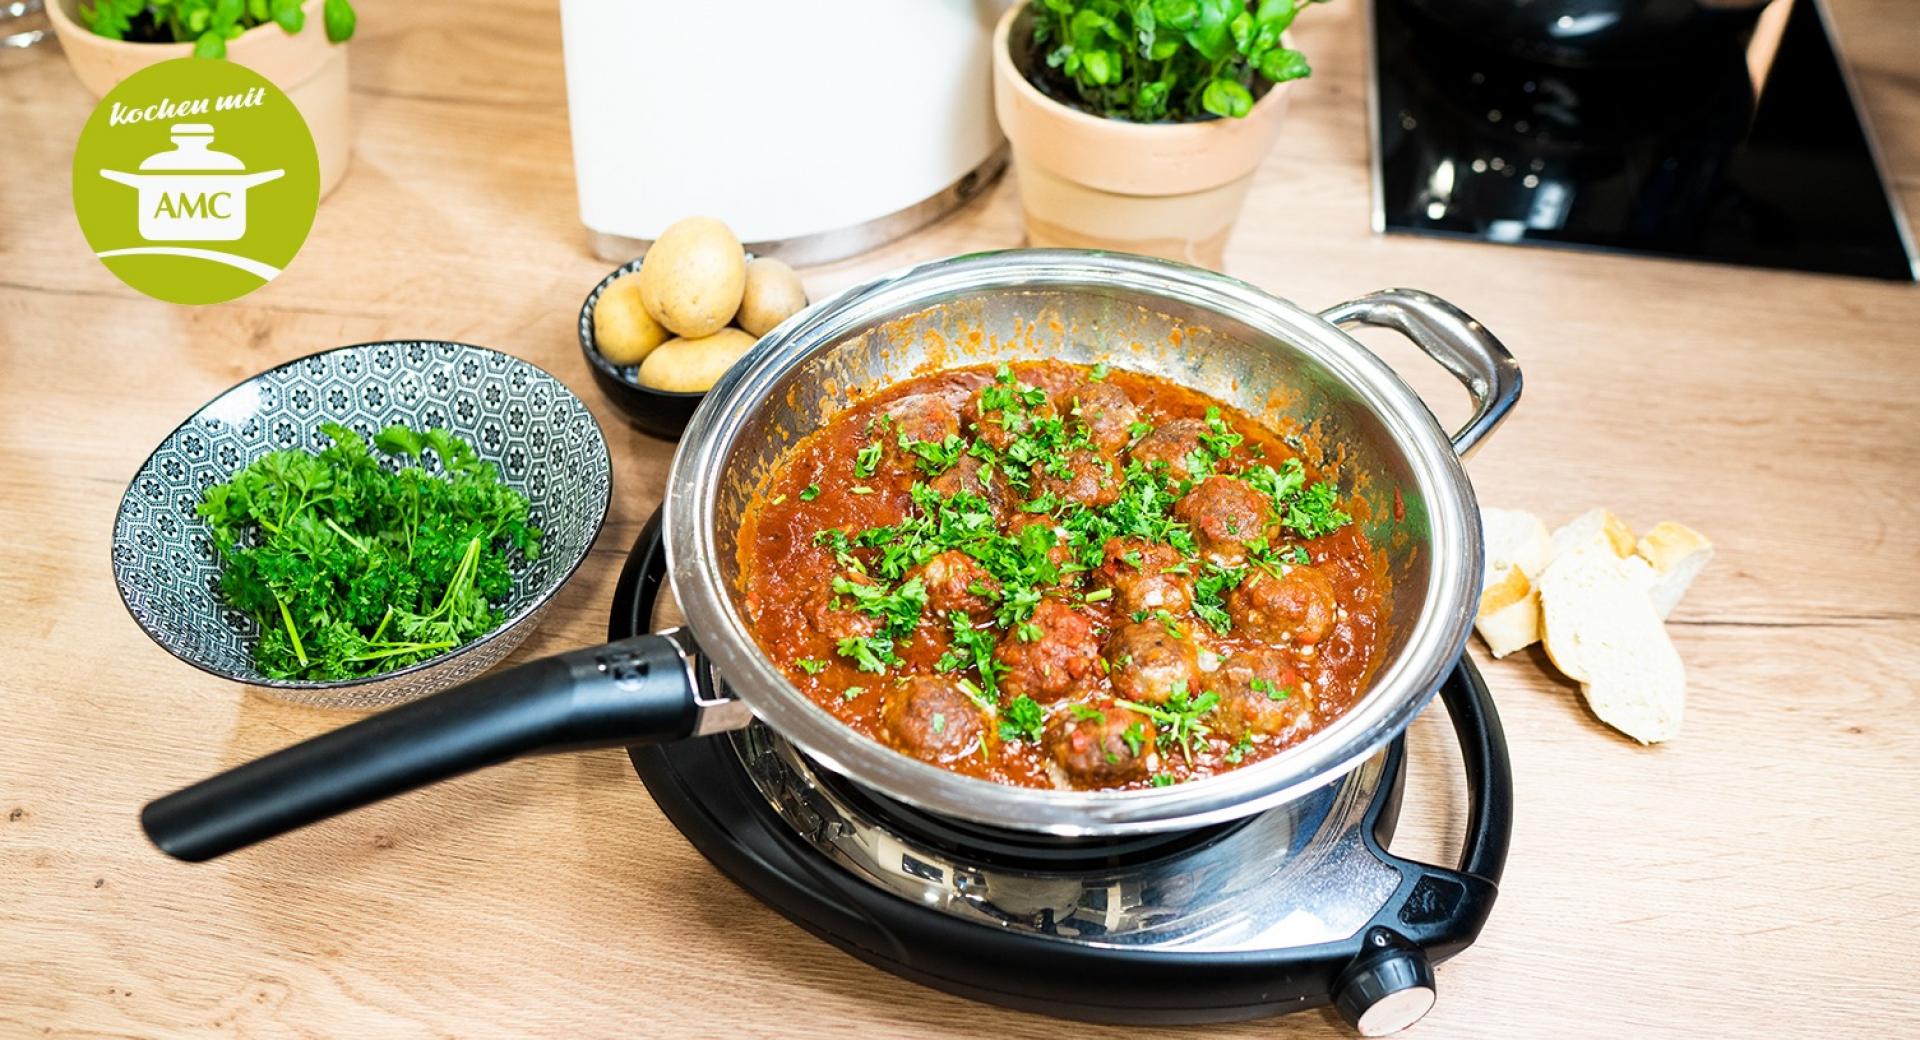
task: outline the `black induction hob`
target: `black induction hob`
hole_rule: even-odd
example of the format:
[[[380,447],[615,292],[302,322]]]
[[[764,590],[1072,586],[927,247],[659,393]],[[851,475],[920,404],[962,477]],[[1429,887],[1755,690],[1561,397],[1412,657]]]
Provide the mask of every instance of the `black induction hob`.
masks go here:
[[[1533,62],[1466,40],[1404,0],[1373,0],[1375,230],[1521,244],[1593,249],[1910,281],[1920,273],[1902,217],[1890,198],[1818,0],[1795,0],[1782,25],[1764,23],[1753,35],[1698,49],[1669,64],[1583,69]]]
[[[1400,739],[1320,789],[1247,817],[1176,832],[1113,838],[1045,838],[928,814],[837,777],[759,723],[733,734],[630,749],[633,764],[662,813],[727,877],[770,907],[834,946],[887,972],[972,999],[1070,1019],[1149,1026],[1237,1021],[1331,1005],[1364,1036],[1386,1035],[1419,1020],[1436,1001],[1435,965],[1463,951],[1477,938],[1497,898],[1512,827],[1513,781],[1507,747],[1492,697],[1464,656],[1439,689],[1460,746],[1469,812],[1457,866],[1416,862],[1390,852],[1409,753]],[[651,628],[666,569],[658,512],[638,538],[616,588],[609,634],[620,639]],[[718,682],[707,661],[695,665],[703,687]]]

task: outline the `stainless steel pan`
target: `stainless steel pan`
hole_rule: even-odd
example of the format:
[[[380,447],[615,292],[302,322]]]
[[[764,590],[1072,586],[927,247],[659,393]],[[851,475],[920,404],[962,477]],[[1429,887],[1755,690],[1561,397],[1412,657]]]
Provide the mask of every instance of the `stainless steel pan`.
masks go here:
[[[201,860],[418,786],[522,755],[700,737],[762,719],[828,769],[927,811],[1013,829],[1067,836],[1170,830],[1244,815],[1298,796],[1343,774],[1402,731],[1429,701],[1467,639],[1477,600],[1483,548],[1477,507],[1460,459],[1497,426],[1519,396],[1522,378],[1511,356],[1480,324],[1443,300],[1412,290],[1387,289],[1315,314],[1220,274],[1158,260],[1094,252],[1034,250],[979,254],[933,262],[846,291],[796,316],[767,336],[711,390],[688,427],[670,472],[664,519],[671,583],[689,626],[532,662],[356,723],[155,801],[142,816],[150,837],[170,855]],[[1368,690],[1347,714],[1300,745],[1248,767],[1172,787],[1115,793],[1025,789],[965,777],[909,758],[852,731],[789,684],[751,639],[738,602],[735,534],[744,508],[784,449],[865,392],[920,372],[950,366],[1043,357],[1137,369],[1201,389],[1283,429],[1311,429],[1308,442],[1342,450],[1336,473],[1386,560],[1391,584],[1381,661]],[[1358,323],[1398,330],[1460,379],[1476,404],[1472,419],[1450,437],[1404,381],[1340,328]],[[707,655],[721,679],[718,689],[698,685],[694,654]]]

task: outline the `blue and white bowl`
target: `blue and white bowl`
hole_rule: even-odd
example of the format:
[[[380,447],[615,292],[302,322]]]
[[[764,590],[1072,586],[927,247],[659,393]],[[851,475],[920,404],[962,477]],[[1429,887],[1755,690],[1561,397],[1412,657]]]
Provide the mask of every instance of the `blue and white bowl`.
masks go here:
[[[347,346],[303,357],[248,379],[214,399],[174,430],[142,464],[122,498],[112,540],[112,564],[120,594],[135,622],[164,649],[204,671],[247,684],[283,699],[329,707],[371,709],[418,698],[473,678],[502,659],[530,634],[558,590],[584,561],[603,524],[611,501],[611,463],[602,431],[585,405],[561,382],[531,363],[491,349],[438,341],[393,341]],[[218,590],[219,565],[206,522],[195,512],[205,490],[268,452],[284,449],[322,450],[330,441],[318,428],[331,420],[369,438],[390,424],[445,428],[471,443],[480,457],[496,464],[504,482],[529,499],[531,521],[544,532],[540,556],[531,563],[515,558],[513,591],[502,605],[506,619],[495,631],[429,660],[374,677],[326,682],[277,680],[260,673],[251,653],[260,631],[249,616],[226,605]],[[422,464],[436,472],[439,461],[429,455]]]

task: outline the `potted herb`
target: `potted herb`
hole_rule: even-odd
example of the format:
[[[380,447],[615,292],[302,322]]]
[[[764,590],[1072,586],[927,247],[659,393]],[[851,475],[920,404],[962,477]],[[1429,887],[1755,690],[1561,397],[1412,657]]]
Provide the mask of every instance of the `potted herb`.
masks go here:
[[[1030,245],[1102,248],[1164,256],[1217,268],[1255,168],[1277,139],[1286,104],[1287,84],[1311,73],[1304,55],[1288,46],[1284,34],[1310,0],[1034,0],[1014,6],[999,22],[993,46],[996,115],[1013,149]]]
[[[323,194],[330,191],[344,173],[349,153],[347,41],[353,34],[357,18],[349,0],[48,0],[47,12],[71,65],[83,85],[98,98],[140,68],[171,59],[192,56],[236,61],[258,72],[283,90],[301,113],[316,141]]]

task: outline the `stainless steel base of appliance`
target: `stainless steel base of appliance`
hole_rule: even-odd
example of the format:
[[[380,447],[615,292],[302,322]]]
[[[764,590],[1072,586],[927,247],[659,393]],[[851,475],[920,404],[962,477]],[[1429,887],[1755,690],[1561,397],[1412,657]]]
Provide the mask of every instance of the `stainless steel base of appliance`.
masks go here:
[[[774,257],[794,266],[818,265],[856,256],[910,234],[965,205],[992,184],[1004,170],[1008,161],[1008,147],[1004,144],[981,163],[927,198],[894,212],[858,224],[789,238],[745,243],[745,248],[756,255]],[[645,253],[652,241],[588,228],[587,242],[594,255],[607,261],[626,261]]]

